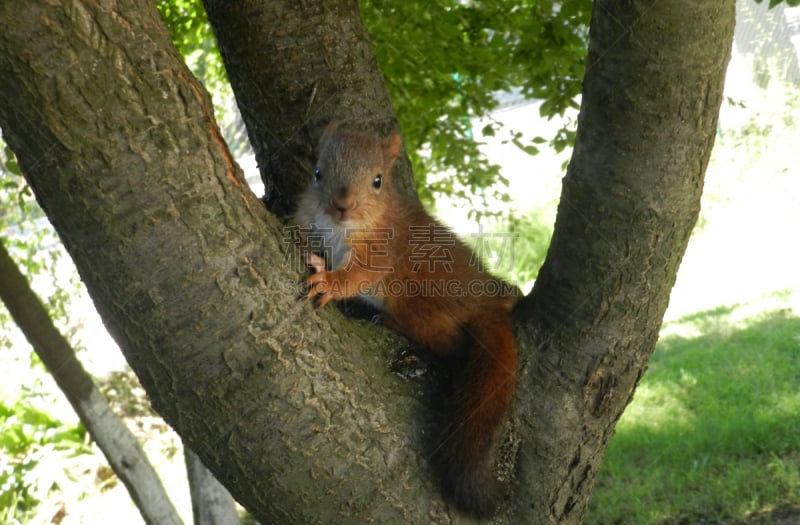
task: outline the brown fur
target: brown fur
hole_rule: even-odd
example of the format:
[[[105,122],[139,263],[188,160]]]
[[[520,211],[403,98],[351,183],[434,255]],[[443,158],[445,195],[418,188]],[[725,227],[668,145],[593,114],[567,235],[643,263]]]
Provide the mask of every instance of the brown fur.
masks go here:
[[[480,517],[493,514],[500,490],[493,473],[493,454],[515,387],[517,358],[509,315],[516,297],[512,294],[485,293],[492,290],[509,290],[509,286],[481,269],[469,248],[447,231],[415,200],[398,193],[391,183],[391,170],[400,150],[400,137],[394,134],[384,140],[366,133],[338,129],[333,123],[324,132],[319,149],[319,177],[302,196],[296,217],[299,224],[325,239],[330,261],[308,252],[307,263],[316,271],[306,280],[307,293],[320,307],[331,301],[359,296],[383,310],[386,325],[443,357],[453,370],[453,385],[446,404],[449,409],[432,459],[439,471],[446,497],[453,499],[461,509]],[[380,188],[376,188],[376,176],[381,176]]]

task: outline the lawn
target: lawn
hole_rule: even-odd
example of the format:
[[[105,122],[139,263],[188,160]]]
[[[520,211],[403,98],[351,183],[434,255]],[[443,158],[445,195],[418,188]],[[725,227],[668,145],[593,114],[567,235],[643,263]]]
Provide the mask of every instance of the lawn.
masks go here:
[[[778,294],[756,304],[719,308],[683,317],[664,326],[664,333],[634,399],[619,422],[593,493],[587,524],[740,523],[769,511],[800,505],[800,320],[789,307],[772,309],[776,302],[790,303],[791,294]],[[739,312],[761,306],[762,313],[742,321]]]
[[[682,264],[656,351],[632,401],[621,418],[596,481],[586,522],[591,525],[632,524],[800,524],[800,246],[798,232],[800,225],[800,170],[795,149],[800,142],[800,106],[797,89],[774,85],[765,92],[732,78],[729,70],[730,97],[722,107],[720,131],[707,175],[701,215]]]

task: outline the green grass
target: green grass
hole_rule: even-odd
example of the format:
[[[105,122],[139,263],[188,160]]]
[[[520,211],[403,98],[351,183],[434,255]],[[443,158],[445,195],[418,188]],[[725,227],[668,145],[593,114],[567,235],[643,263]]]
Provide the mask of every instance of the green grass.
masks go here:
[[[752,315],[752,304],[740,307],[726,307],[688,316],[668,324],[632,402],[621,419],[598,477],[586,524],[625,524],[732,523],[745,522],[750,515],[789,505],[800,505],[800,318],[788,307]],[[747,310],[746,321],[736,314]]]

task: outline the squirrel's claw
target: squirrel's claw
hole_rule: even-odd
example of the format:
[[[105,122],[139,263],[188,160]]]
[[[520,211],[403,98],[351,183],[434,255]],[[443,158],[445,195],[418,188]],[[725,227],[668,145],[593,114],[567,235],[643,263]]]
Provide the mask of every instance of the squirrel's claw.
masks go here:
[[[313,269],[317,273],[321,273],[325,272],[326,268],[325,260],[321,257],[313,253],[305,253],[305,262],[308,267]]]
[[[314,301],[314,307],[321,307],[328,303],[331,299],[328,294],[330,287],[327,281],[327,272],[324,258],[309,252],[304,254],[305,264],[315,272],[307,278],[303,283],[301,290],[301,299],[307,300],[310,299]]]
[[[321,307],[325,305],[333,299],[330,293],[330,285],[327,280],[328,274],[324,269],[311,275],[304,283],[304,298],[314,300],[315,307]]]

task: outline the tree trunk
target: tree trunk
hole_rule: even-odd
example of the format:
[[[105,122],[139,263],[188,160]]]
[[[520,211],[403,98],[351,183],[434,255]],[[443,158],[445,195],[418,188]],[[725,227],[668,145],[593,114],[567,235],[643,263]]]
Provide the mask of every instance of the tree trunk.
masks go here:
[[[193,525],[239,525],[239,520],[234,500],[225,488],[202,463],[198,456],[187,447],[184,447],[184,454],[193,510]]]
[[[114,472],[124,484],[146,523],[162,525],[181,525],[182,521],[167,495],[161,482],[136,438],[113,411],[77,358],[70,344],[56,328],[46,310],[5,248],[4,243],[0,241],[0,298],[35,351],[54,378],[91,436],[99,446]]]
[[[266,0],[247,2],[230,2],[226,0],[203,0],[210,21],[216,34],[223,59],[254,149],[266,191],[265,201],[270,209],[280,217],[294,211],[297,196],[311,181],[315,157],[312,149],[325,126],[333,119],[386,134],[397,129],[397,120],[356,2],[352,0],[328,0],[324,2],[299,2],[292,0]],[[404,189],[413,191],[409,163],[402,157],[398,170]]]
[[[67,246],[103,318],[151,397],[152,403],[241,503],[264,522],[445,522],[453,518],[430,479],[421,442],[419,389],[388,372],[396,339],[380,328],[343,319],[335,310],[315,311],[295,298],[299,269],[278,223],[247,189],[217,130],[205,92],[182,65],[153,6],[127,0],[109,4],[75,0],[65,7],[56,2],[0,8],[0,125],[38,199]],[[697,213],[704,169],[712,143],[733,26],[733,0],[596,3],[578,137],[566,179],[552,246],[534,291],[516,310],[522,367],[511,433],[519,446],[511,500],[498,520],[528,523],[579,522],[606,445],[652,351],[677,268]],[[237,87],[237,96],[265,171],[272,206],[281,213],[296,192],[319,127],[333,117],[369,122],[364,126],[384,130],[390,121],[368,44],[361,36],[356,2],[284,9],[284,3],[247,3],[252,11],[214,14],[215,2],[207,2],[234,83],[259,82],[251,95]],[[332,83],[350,65],[369,81]],[[302,65],[285,64],[294,57],[314,60],[301,78]],[[312,36],[297,17],[320,21]],[[276,42],[262,57],[244,57],[266,44]],[[296,55],[284,46],[295,38]],[[268,107],[252,105],[259,96]]]
[[[321,523],[369,517],[386,523],[405,515],[407,521],[420,522],[437,500],[421,454],[415,416],[419,401],[415,386],[389,374],[391,333],[368,325],[345,322],[335,309],[316,312],[308,303],[297,301],[298,263],[291,259],[282,227],[247,188],[218,131],[207,94],[184,67],[153,4],[122,0],[112,5],[76,1],[69,3],[0,4],[0,126],[37,198],[68,249],[104,321],[142,383],[156,409],[240,502],[265,522]]]
[[[616,422],[630,400],[652,354],[680,262],[699,212],[705,170],[714,141],[734,23],[734,0],[708,1],[617,2],[595,1],[590,32],[590,42],[576,142],[563,187],[554,234],[546,259],[533,290],[517,311],[519,320],[533,319],[526,334],[539,348],[524,373],[525,396],[536,401],[522,406],[524,446],[519,459],[519,482],[530,496],[518,515],[529,523],[581,523],[595,476]]]

